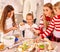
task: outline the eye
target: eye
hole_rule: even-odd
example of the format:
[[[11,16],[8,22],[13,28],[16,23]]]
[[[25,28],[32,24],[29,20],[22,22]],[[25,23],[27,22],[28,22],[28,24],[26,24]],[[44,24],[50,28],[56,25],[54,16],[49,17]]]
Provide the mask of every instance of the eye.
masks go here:
[[[48,11],[48,9],[45,10]]]
[[[44,8],[43,11],[45,11]]]

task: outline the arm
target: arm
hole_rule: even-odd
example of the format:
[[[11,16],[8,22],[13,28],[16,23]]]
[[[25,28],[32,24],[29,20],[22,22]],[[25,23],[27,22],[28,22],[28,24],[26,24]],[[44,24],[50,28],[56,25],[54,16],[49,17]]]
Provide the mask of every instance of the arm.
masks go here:
[[[55,24],[54,25],[55,20],[53,19],[56,17],[53,17],[53,18],[46,31],[42,34],[44,37],[49,36],[52,31],[54,30]]]
[[[40,31],[39,32],[38,27],[35,23],[33,28],[32,26],[30,29],[33,33],[34,32],[35,35],[38,35]]]
[[[21,31],[25,30],[25,23],[24,25],[20,25],[19,23],[19,30]]]
[[[46,31],[42,34],[41,34],[43,38],[47,38],[45,37],[49,36],[49,34],[53,31],[55,26],[54,27],[55,23],[54,25],[55,20],[53,19],[55,18],[54,16],[51,22]],[[37,37],[39,38],[36,38],[35,42],[36,40],[36,42],[40,40],[41,38],[41,36]]]
[[[40,20],[39,27],[37,28],[35,28],[35,33],[41,34],[43,27],[43,15],[41,15]]]
[[[7,25],[10,25],[6,23],[5,25],[4,32],[5,33],[7,33],[13,30],[16,30],[18,28],[16,24],[14,24],[11,28],[7,28],[6,29]]]
[[[4,28],[4,33],[7,33],[13,30],[14,30],[18,29],[15,27],[11,27],[13,28],[5,29]]]
[[[33,31],[35,35],[37,35],[41,32],[38,30],[34,29]]]

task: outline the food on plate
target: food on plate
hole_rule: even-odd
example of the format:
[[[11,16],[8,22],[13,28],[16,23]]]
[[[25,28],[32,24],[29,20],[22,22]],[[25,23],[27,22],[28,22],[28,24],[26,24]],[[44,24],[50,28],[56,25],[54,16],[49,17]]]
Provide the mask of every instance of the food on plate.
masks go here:
[[[24,40],[22,45],[19,45],[18,50],[19,52],[23,52],[27,51],[28,52],[38,50],[36,51],[45,50],[50,50],[48,51],[53,50],[55,49],[52,47],[52,45],[51,41],[47,40],[49,39],[45,39],[43,42],[42,40],[39,42],[34,42],[34,40],[32,39],[26,39],[25,42]],[[46,40],[48,41],[45,41]]]
[[[25,42],[23,45],[19,45],[18,50],[23,52],[24,51],[25,51],[29,48],[31,47],[27,44]]]
[[[23,41],[23,43],[32,44],[34,43],[34,40],[32,39],[25,39],[27,40]]]
[[[43,39],[47,42],[48,48],[48,50],[52,50],[53,49],[52,44],[50,40],[46,38]]]
[[[45,42],[45,48],[48,50],[53,50],[53,46],[52,46],[51,42]]]
[[[28,49],[30,47],[26,44],[23,44],[22,49],[23,51],[24,49],[24,51]]]
[[[0,43],[0,50],[3,50],[4,48],[4,44],[2,43]]]
[[[48,47],[48,50],[53,50],[54,49],[50,44]]]
[[[44,49],[44,45],[39,45],[39,49]]]
[[[38,43],[38,47],[40,50],[44,50],[45,47],[43,43]]]
[[[18,50],[20,52],[28,51],[32,51],[34,48],[34,43],[33,39],[26,39],[25,42],[24,40],[22,45],[19,45]]]

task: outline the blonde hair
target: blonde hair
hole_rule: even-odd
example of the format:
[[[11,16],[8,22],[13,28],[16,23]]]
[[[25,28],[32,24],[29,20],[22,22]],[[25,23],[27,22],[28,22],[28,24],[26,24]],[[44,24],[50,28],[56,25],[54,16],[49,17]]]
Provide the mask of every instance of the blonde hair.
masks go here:
[[[47,7],[51,9],[52,11],[52,15],[50,16],[52,20],[53,15],[54,17],[53,5],[51,3],[47,3],[42,7]],[[46,15],[43,14],[43,19],[45,28],[47,28],[47,27],[49,24],[50,23],[46,21]]]
[[[43,6],[45,7],[49,7],[52,11],[53,7],[51,3],[47,3]]]
[[[58,2],[54,4],[53,8],[56,9],[57,6],[60,6],[60,2]]]

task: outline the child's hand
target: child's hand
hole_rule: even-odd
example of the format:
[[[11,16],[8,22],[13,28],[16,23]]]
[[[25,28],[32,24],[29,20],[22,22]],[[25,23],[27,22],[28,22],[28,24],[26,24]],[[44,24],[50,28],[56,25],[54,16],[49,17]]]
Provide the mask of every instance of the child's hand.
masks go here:
[[[17,28],[18,28],[18,25],[13,26]]]
[[[40,32],[40,31],[33,28],[29,29],[37,34],[41,33]]]
[[[25,24],[26,23],[22,22],[18,25],[22,26],[25,25]]]
[[[33,31],[37,34],[39,34],[41,32],[38,30]]]
[[[30,28],[31,31],[34,32],[34,28]]]

